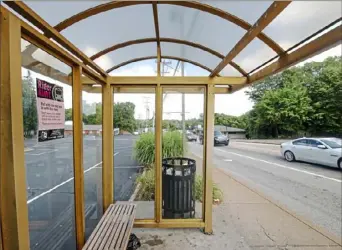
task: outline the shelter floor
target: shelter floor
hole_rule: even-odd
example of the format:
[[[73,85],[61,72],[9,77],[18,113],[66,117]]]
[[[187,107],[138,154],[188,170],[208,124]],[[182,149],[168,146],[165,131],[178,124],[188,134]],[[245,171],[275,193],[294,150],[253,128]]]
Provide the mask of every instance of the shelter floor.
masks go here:
[[[213,235],[206,235],[198,229],[134,229],[133,231],[142,242],[141,250],[150,249],[163,249],[167,250],[176,249],[180,249],[184,250],[191,249],[202,250],[215,249],[265,249],[269,250],[274,249],[301,249],[305,250],[342,249],[341,244],[341,239],[337,239],[333,236],[289,211],[275,202],[249,188],[243,183],[235,179],[226,172],[217,168],[213,168],[213,180],[222,190],[224,194],[224,201],[219,205],[213,207]]]

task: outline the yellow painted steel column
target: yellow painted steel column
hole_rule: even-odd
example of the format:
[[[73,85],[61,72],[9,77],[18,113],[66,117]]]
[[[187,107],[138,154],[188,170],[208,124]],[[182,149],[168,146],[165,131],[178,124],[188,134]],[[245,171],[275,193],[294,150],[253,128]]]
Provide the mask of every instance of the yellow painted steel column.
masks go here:
[[[204,146],[205,150],[204,155],[204,199],[204,219],[205,225],[204,232],[210,234],[212,233],[212,199],[213,201],[212,194],[212,159],[213,155],[214,125],[214,114],[215,92],[215,87],[212,85],[207,85],[205,96],[205,116],[204,139],[205,137]]]
[[[155,177],[155,220],[158,224],[162,218],[162,116],[163,102],[163,98],[162,87],[158,84],[156,88],[155,114]]]
[[[102,138],[102,155],[103,159],[102,168],[102,182],[103,204],[103,211],[105,212],[109,205],[114,202],[114,171],[113,160],[114,146],[113,139],[114,141],[113,124],[113,92],[110,84],[108,83],[102,86],[102,131],[103,129]]]
[[[0,137],[1,142],[0,159],[1,163],[0,174],[0,204],[1,208],[0,213],[2,248],[5,250],[29,250],[29,242],[28,211],[26,192],[26,180],[24,150],[22,94],[21,61],[21,31],[20,20],[1,6],[0,15],[0,57],[0,100],[1,105],[0,114]]]
[[[82,83],[81,79],[82,73],[82,66],[74,66],[72,74],[72,106],[73,110],[72,114],[73,118],[73,156],[74,178],[74,187],[75,193],[74,197],[75,211],[75,217],[76,241],[77,249],[81,250],[85,242],[85,227],[84,186],[83,156],[83,142],[82,109]]]

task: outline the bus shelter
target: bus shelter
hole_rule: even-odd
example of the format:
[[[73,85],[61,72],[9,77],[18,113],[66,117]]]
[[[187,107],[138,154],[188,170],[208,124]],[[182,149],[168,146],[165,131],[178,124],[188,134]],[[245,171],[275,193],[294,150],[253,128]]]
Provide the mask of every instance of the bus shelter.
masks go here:
[[[134,226],[148,228],[203,228],[205,233],[212,233],[212,181],[211,177],[215,94],[230,94],[270,76],[341,43],[341,10],[330,2],[321,2],[318,9],[309,2],[276,1],[272,2],[188,1],[108,1],[100,4],[96,2],[56,2],[2,1],[1,6],[1,34],[0,38],[1,60],[0,70],[1,80],[1,167],[0,175],[1,195],[1,234],[0,249],[29,249],[29,218],[25,163],[22,90],[21,85],[22,67],[70,86],[72,90],[73,152],[72,165],[73,179],[74,226],[77,249],[82,249],[85,242],[84,157],[82,126],[82,93],[100,93],[102,97],[102,190],[101,197],[103,212],[115,201],[113,143],[114,130],[113,93],[155,93],[155,190],[154,219],[135,219]],[[201,218],[183,219],[162,219],[162,134],[163,96],[164,90],[186,93],[204,93],[204,124],[203,171],[204,187]],[[202,70],[200,75],[190,74],[178,76],[163,76],[162,59],[174,60]],[[115,74],[118,70],[131,64],[151,60],[156,62],[156,75],[124,76]],[[45,59],[32,56],[39,50],[58,61],[62,67],[54,67]],[[298,33],[292,19],[300,15],[305,26],[304,33]],[[328,19],[321,16],[324,11],[329,11]],[[112,65],[103,62],[109,58]]]

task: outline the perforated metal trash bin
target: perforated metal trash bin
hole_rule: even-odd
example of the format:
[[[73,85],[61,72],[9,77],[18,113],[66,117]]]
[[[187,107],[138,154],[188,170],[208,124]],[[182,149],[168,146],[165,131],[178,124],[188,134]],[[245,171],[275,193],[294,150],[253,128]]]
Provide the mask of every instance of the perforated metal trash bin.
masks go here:
[[[162,198],[163,218],[195,218],[195,184],[196,162],[195,160],[187,158],[182,158],[178,157],[176,158],[167,158],[163,159],[162,164]]]

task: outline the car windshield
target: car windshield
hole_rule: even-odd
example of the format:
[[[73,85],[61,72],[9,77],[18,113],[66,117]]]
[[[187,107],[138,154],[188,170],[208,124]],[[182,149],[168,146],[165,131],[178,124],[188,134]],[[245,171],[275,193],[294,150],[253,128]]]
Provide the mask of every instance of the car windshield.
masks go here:
[[[220,131],[214,131],[214,136],[218,136],[222,135]]]
[[[326,139],[322,139],[321,141],[328,145],[330,147],[334,149],[337,148],[342,148],[341,141],[341,140]]]

